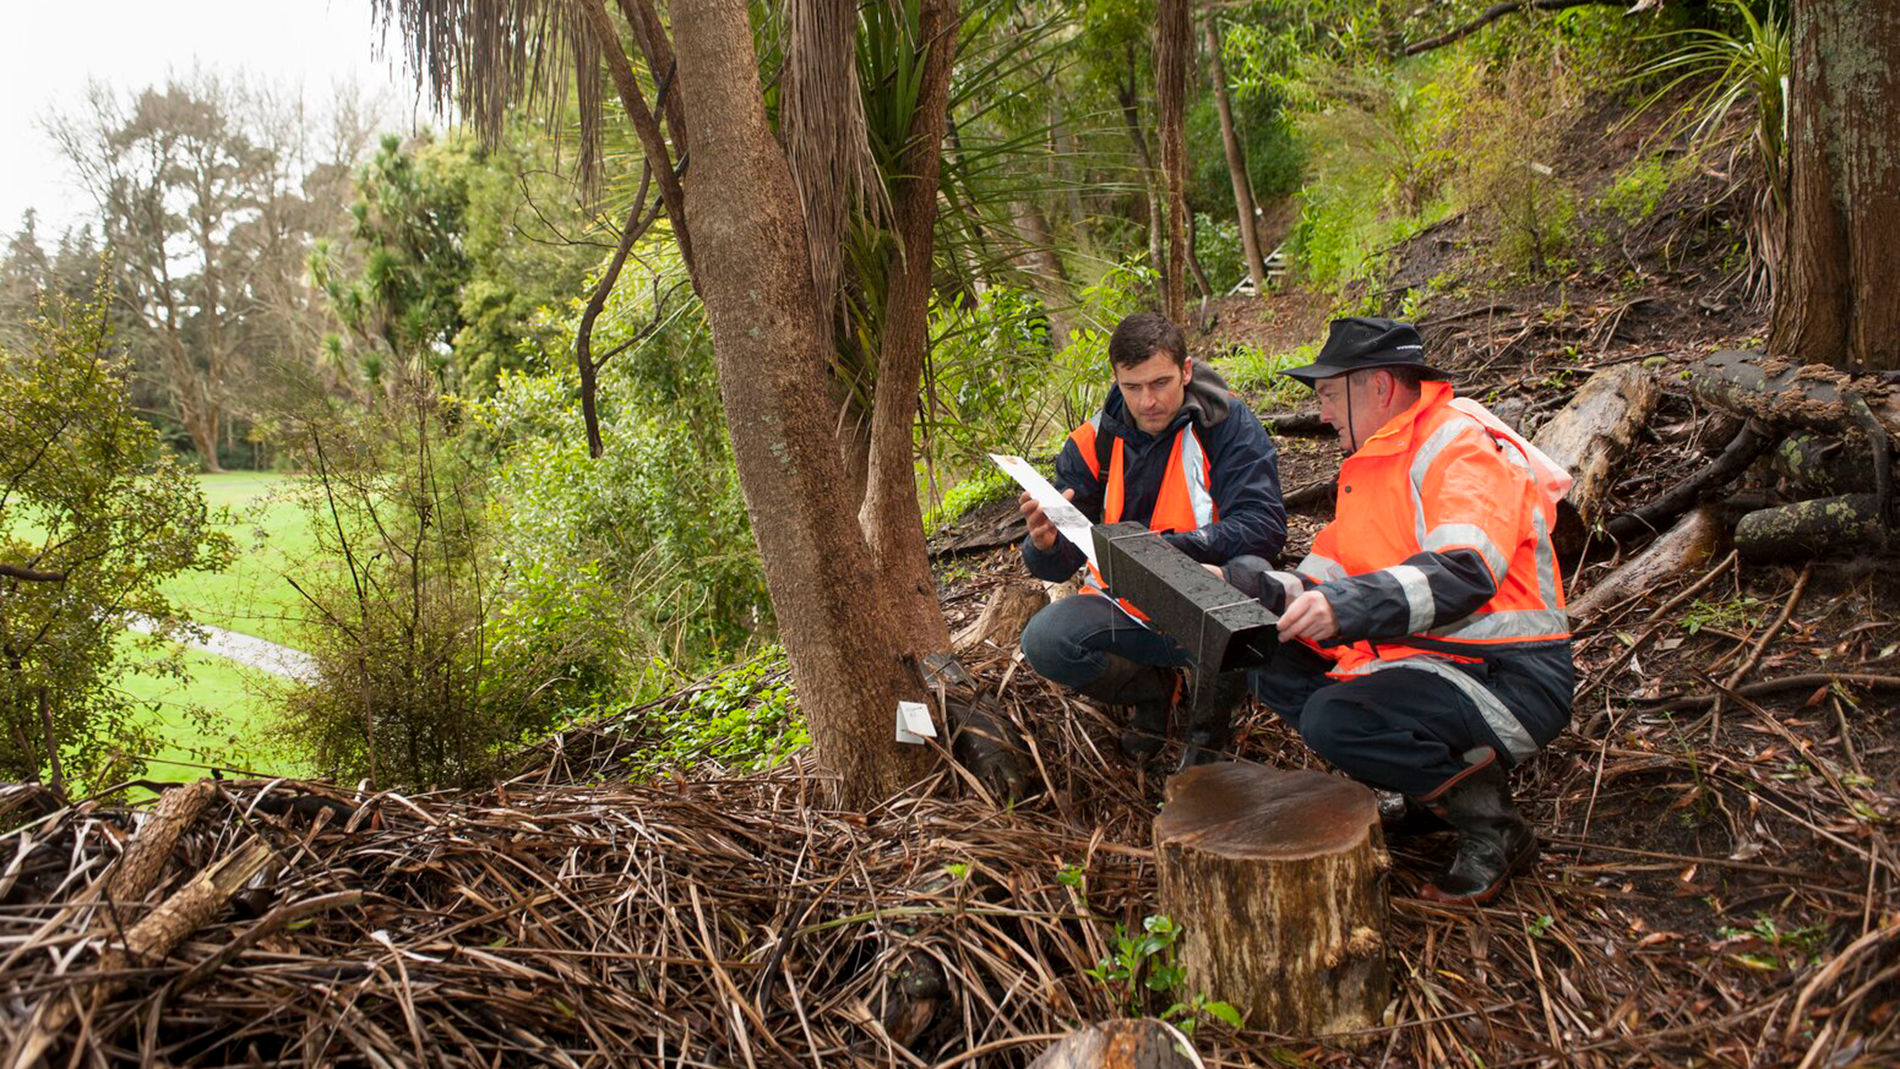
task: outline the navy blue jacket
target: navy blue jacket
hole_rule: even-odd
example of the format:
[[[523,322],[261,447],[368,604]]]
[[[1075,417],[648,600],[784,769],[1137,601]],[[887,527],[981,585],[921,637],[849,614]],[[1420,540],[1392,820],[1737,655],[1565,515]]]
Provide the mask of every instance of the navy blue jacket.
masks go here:
[[[1274,444],[1253,412],[1210,367],[1196,363],[1182,409],[1159,435],[1142,432],[1129,417],[1119,387],[1112,387],[1104,403],[1097,434],[1118,436],[1124,443],[1124,506],[1121,520],[1150,523],[1176,433],[1191,421],[1209,460],[1211,490],[1220,519],[1195,531],[1166,534],[1162,537],[1197,561],[1219,565],[1244,554],[1273,559],[1285,544],[1287,529]],[[1057,458],[1053,483],[1058,490],[1075,490],[1074,504],[1091,522],[1102,523],[1104,490],[1072,437]],[[1026,567],[1033,576],[1052,582],[1064,581],[1086,563],[1082,552],[1060,536],[1049,552],[1040,551],[1028,537],[1021,544]]]

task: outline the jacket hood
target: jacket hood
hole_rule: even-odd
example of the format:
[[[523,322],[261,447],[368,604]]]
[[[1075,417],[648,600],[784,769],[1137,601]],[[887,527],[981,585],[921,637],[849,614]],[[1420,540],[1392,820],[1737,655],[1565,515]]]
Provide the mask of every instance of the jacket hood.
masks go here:
[[[1186,386],[1183,407],[1169,426],[1170,430],[1178,426],[1184,416],[1199,427],[1212,428],[1224,422],[1232,408],[1233,396],[1223,377],[1208,364],[1196,362],[1191,379]],[[1125,401],[1118,386],[1112,386],[1101,408],[1105,419],[1134,432],[1135,424],[1128,414]]]

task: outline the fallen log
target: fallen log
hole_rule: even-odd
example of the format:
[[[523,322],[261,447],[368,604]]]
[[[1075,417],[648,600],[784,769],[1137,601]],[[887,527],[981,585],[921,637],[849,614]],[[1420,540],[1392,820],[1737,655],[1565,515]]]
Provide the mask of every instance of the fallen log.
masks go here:
[[[1609,606],[1659,585],[1666,580],[1702,567],[1720,548],[1727,533],[1724,508],[1716,504],[1705,504],[1687,514],[1634,558],[1617,568],[1567,608],[1572,620],[1579,625]]]
[[[1691,394],[1702,402],[1741,415],[1754,417],[1779,427],[1798,426],[1824,431],[1858,430],[1860,424],[1844,402],[1844,393],[1861,391],[1880,422],[1890,434],[1900,429],[1900,406],[1887,396],[1883,385],[1872,379],[1858,380],[1838,370],[1819,365],[1795,366],[1753,351],[1720,351],[1688,366],[1688,384]]]
[[[105,892],[107,901],[116,906],[128,906],[140,904],[155,886],[181,834],[193,823],[215,794],[215,784],[209,778],[165,791],[139,826],[137,831],[119,859]]]
[[[1773,434],[1766,425],[1751,419],[1743,424],[1740,430],[1716,459],[1643,506],[1610,518],[1604,525],[1605,534],[1620,541],[1646,535],[1662,529],[1663,525],[1694,505],[1706,494],[1724,486],[1744,471],[1773,444]]]
[[[1789,435],[1777,445],[1771,455],[1770,468],[1792,496],[1804,498],[1835,496],[1852,493],[1872,493],[1875,489],[1873,453],[1865,441],[1810,433]]]
[[[1745,562],[1769,562],[1808,559],[1837,551],[1880,552],[1885,532],[1876,494],[1850,494],[1834,497],[1813,499],[1747,513],[1736,523],[1735,544]]]
[[[1024,627],[1032,616],[1051,601],[1040,583],[1006,581],[995,589],[976,620],[953,636],[952,647],[961,656],[986,641],[1003,648],[1015,646]]]
[[[1375,795],[1363,785],[1323,773],[1235,762],[1194,767],[1169,779],[1165,805],[1153,824],[1161,910],[1182,925],[1181,952],[1189,989],[1232,1004],[1251,1027],[1302,1037],[1338,1033],[1377,1026],[1390,993],[1391,978],[1384,952],[1387,903],[1384,877],[1391,863],[1384,850]]]
[[[1334,479],[1302,487],[1286,494],[1283,499],[1285,510],[1292,511],[1316,505],[1334,503],[1337,495],[1337,480]]]
[[[1204,1063],[1185,1035],[1172,1025],[1152,1018],[1105,1021],[1076,1030],[1047,1049],[1030,1065],[1030,1069],[1203,1069]]]
[[[1558,552],[1567,557],[1577,552],[1591,527],[1600,520],[1606,500],[1619,475],[1621,457],[1654,410],[1661,393],[1652,374],[1638,364],[1624,364],[1598,372],[1585,383],[1566,406],[1540,428],[1532,444],[1572,474],[1575,481],[1560,506],[1557,527],[1552,536]]]

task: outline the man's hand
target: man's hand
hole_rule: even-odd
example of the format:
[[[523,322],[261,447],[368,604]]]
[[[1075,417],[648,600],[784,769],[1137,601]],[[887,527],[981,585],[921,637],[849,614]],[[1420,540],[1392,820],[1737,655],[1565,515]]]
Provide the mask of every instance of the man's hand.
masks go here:
[[[1308,639],[1318,643],[1338,636],[1337,621],[1332,607],[1319,590],[1309,590],[1296,597],[1281,616],[1278,623],[1278,633],[1283,640]]]
[[[1226,576],[1223,567],[1218,565],[1203,563],[1201,566],[1215,577],[1226,582]]]
[[[1019,497],[1021,511],[1026,518],[1029,536],[1032,542],[1039,551],[1048,552],[1056,543],[1058,536],[1057,528],[1031,494],[1025,491]],[[1073,501],[1075,493],[1073,489],[1063,491],[1064,498]]]

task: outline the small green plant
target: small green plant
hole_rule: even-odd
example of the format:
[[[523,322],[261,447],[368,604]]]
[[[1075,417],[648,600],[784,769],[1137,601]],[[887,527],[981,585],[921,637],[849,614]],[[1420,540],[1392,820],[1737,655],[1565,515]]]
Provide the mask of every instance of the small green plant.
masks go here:
[[[1621,171],[1595,201],[1595,208],[1615,214],[1626,223],[1634,223],[1655,214],[1672,184],[1682,176],[1684,169],[1680,162],[1673,163],[1658,154],[1638,159]]]
[[[1535,938],[1543,938],[1554,924],[1554,916],[1545,913],[1527,924],[1526,928],[1529,935]]]
[[[1177,958],[1177,945],[1183,929],[1165,915],[1150,915],[1144,919],[1141,934],[1132,934],[1118,924],[1112,953],[1085,974],[1106,986],[1127,1014],[1135,1017],[1147,1012],[1150,995],[1171,995],[1185,982],[1185,968]],[[1202,1017],[1211,1017],[1237,1029],[1244,1025],[1240,1012],[1229,1003],[1208,998],[1204,992],[1190,998],[1173,1000],[1160,1016],[1190,1035]],[[1070,886],[1079,886],[1082,874],[1071,865],[1058,873],[1058,880]]]
[[[1319,345],[1311,344],[1276,354],[1270,354],[1256,347],[1242,344],[1234,347],[1228,355],[1220,360],[1218,367],[1232,389],[1244,395],[1255,408],[1261,411],[1281,411],[1299,408],[1308,403],[1309,393],[1300,383],[1280,373],[1286,369],[1309,363],[1316,357]]]
[[[1772,971],[1780,969],[1797,969],[1820,962],[1830,931],[1827,925],[1784,927],[1766,913],[1758,913],[1754,923],[1747,928],[1723,927],[1717,930],[1725,942],[1750,945],[1753,949],[1733,951],[1730,958],[1747,967],[1761,971]]]
[[[929,509],[924,518],[924,527],[927,534],[933,534],[979,507],[1009,496],[1014,484],[1001,469],[985,461],[948,489],[934,508]]]
[[[1694,599],[1682,614],[1682,625],[1692,636],[1707,628],[1734,630],[1753,626],[1759,622],[1766,605],[1759,599],[1749,595],[1723,600]]]
[[[1146,1012],[1149,993],[1171,992],[1181,981],[1185,972],[1178,961],[1175,947],[1181,933],[1180,928],[1167,915],[1150,915],[1144,919],[1140,933],[1132,933],[1117,923],[1112,952],[1085,974],[1107,988],[1129,1016],[1140,1016]]]

